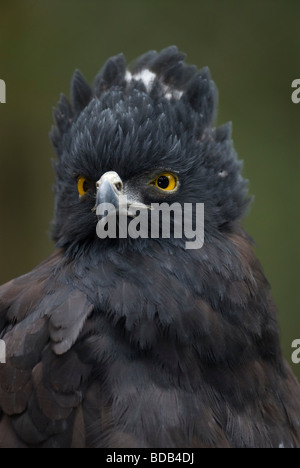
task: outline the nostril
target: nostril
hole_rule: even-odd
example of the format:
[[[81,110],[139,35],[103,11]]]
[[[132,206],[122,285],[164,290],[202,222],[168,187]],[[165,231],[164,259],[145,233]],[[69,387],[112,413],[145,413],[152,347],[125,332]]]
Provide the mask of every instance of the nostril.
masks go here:
[[[122,192],[123,190],[123,184],[121,179],[116,172],[112,171],[107,171],[109,172],[104,173],[101,177],[96,183],[96,187],[97,191],[102,189],[102,185],[104,187],[108,187],[108,185],[118,194]]]
[[[120,191],[118,192],[122,191],[123,186],[122,182],[117,182],[116,184],[115,182],[115,186],[117,190],[118,191]]]

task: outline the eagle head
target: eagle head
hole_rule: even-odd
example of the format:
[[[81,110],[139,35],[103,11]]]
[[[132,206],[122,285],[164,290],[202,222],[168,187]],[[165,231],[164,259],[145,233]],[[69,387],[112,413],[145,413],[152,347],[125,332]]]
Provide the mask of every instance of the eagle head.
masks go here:
[[[53,223],[53,237],[59,247],[89,244],[104,244],[95,231],[99,220],[96,208],[101,203],[120,208],[130,217],[134,209],[149,210],[153,203],[176,203],[183,207],[185,203],[204,203],[204,227],[206,236],[217,234],[221,230],[231,230],[236,221],[244,212],[248,202],[246,182],[241,175],[241,162],[237,160],[231,139],[231,125],[227,124],[217,128],[213,125],[216,112],[217,91],[207,68],[200,69],[184,64],[185,56],[174,46],[165,49],[159,53],[152,51],[142,55],[128,69],[123,54],[110,58],[96,76],[91,88],[77,69],[73,76],[71,86],[71,105],[63,94],[54,113],[55,126],[51,130],[51,139],[58,157],[54,164],[56,173],[55,196],[55,215]],[[164,242],[174,243],[174,238]]]

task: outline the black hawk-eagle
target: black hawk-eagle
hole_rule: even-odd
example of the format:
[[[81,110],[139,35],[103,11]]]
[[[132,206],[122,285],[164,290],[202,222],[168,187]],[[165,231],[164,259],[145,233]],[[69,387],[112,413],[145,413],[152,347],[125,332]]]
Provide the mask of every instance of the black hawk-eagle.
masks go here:
[[[0,447],[22,448],[27,447],[185,448],[204,447],[300,447],[300,387],[281,352],[276,310],[261,266],[252,249],[252,241],[239,224],[249,203],[247,183],[241,174],[241,165],[233,148],[230,125],[215,126],[216,89],[208,70],[186,65],[185,56],[173,46],[159,52],[151,51],[139,57],[128,69],[123,54],[108,59],[90,87],[78,70],[74,74],[71,86],[71,105],[63,94],[54,113],[55,125],[50,134],[56,154],[55,212],[52,228],[55,249],[52,255],[32,271],[0,287],[0,338],[5,345],[5,362],[0,363]],[[135,235],[119,236],[120,220],[116,218],[116,236],[99,236],[99,223],[109,219],[109,210],[99,215],[98,206],[106,203],[122,213],[128,225],[143,213],[149,215],[148,226],[150,230],[152,205],[191,207],[192,224],[195,231],[197,206],[204,206],[203,243],[199,248],[187,248],[187,235],[175,236],[175,214],[170,212],[170,235]]]

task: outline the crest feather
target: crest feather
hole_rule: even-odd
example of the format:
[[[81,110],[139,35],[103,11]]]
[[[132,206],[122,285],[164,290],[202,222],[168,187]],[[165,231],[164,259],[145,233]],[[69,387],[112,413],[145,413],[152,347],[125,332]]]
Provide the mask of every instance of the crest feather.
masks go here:
[[[92,97],[92,90],[79,70],[77,69],[74,73],[72,78],[71,85],[71,99],[72,105],[75,111],[80,112],[83,108],[87,106]]]
[[[97,75],[94,82],[94,90],[96,95],[99,96],[104,91],[114,86],[121,86],[124,84],[124,80],[126,69],[126,63],[125,58],[123,54],[120,54],[113,57],[109,58],[106,62],[103,67]]]

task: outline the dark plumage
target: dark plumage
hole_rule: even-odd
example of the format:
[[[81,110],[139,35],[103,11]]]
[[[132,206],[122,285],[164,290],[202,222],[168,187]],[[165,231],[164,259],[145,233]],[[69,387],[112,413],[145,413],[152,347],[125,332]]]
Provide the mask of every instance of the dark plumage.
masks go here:
[[[230,124],[215,128],[216,90],[207,70],[185,65],[184,56],[173,46],[159,53],[152,51],[139,58],[127,72],[123,54],[110,58],[96,77],[92,89],[77,70],[74,74],[71,89],[71,105],[63,95],[54,113],[55,125],[50,136],[57,154],[53,237],[57,245],[53,255],[29,273],[0,287],[0,338],[6,342],[7,362],[0,365],[0,447],[300,447],[300,387],[281,354],[276,312],[263,271],[252,250],[251,242],[240,226],[240,220],[248,206],[247,185],[241,174],[241,166],[232,147]],[[122,190],[144,205],[154,202],[205,203],[205,240],[202,249],[186,250],[185,239],[98,239],[96,232],[95,202],[101,192],[96,185],[102,175],[112,171],[119,175],[119,188],[110,182],[105,186],[112,198]],[[164,172],[175,174],[179,182],[178,189],[169,193],[148,183]]]

